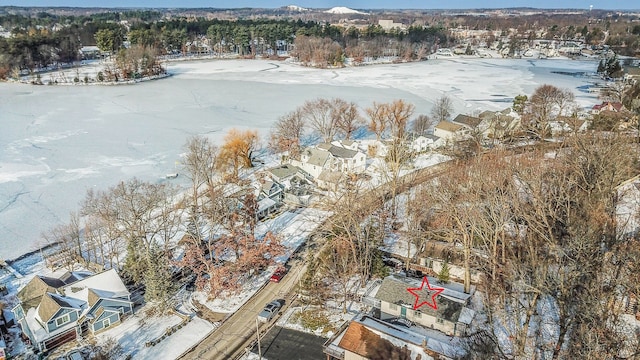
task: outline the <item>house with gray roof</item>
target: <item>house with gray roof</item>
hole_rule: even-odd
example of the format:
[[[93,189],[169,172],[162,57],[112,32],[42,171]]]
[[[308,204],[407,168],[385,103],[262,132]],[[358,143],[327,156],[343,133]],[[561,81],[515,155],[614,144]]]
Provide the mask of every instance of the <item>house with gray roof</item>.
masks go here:
[[[317,180],[324,171],[339,172],[346,174],[363,173],[366,166],[366,155],[360,151],[327,143],[322,143],[313,148],[306,148],[301,153],[300,160],[292,160],[291,164],[300,168]]]
[[[385,320],[401,318],[412,322],[423,327],[438,330],[448,335],[455,336],[465,335],[475,314],[473,310],[466,307],[471,295],[457,290],[455,287],[438,284],[437,279],[429,277],[430,284],[437,287],[444,287],[444,291],[436,297],[437,310],[427,305],[420,306],[416,309],[413,308],[416,298],[413,294],[409,292],[407,288],[417,288],[421,286],[421,279],[417,279],[393,275],[385,278],[374,295],[370,294],[376,300],[376,304],[380,311],[380,319]],[[422,290],[425,299],[430,297],[427,290]]]
[[[303,170],[298,167],[291,164],[283,164],[268,170],[272,179],[284,185],[288,181],[289,181],[295,177],[298,177],[302,179],[309,177],[309,174],[305,173]]]
[[[477,117],[462,114],[458,114],[452,121],[454,123],[462,126],[470,130],[473,130],[478,128],[482,121],[483,120]]]
[[[12,309],[13,313],[23,332],[38,351],[49,351],[86,333],[97,333],[120,323],[124,315],[133,313],[133,304],[130,299],[130,294],[115,270],[111,269],[95,275],[84,273],[55,273],[50,276],[36,276],[23,288],[18,293],[19,304]]]

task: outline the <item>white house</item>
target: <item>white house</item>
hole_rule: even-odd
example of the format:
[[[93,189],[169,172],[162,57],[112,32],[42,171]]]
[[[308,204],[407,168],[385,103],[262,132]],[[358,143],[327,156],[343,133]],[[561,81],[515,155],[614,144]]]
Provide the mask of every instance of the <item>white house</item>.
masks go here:
[[[359,151],[327,143],[323,143],[314,148],[307,148],[302,151],[300,160],[292,160],[291,164],[300,168],[317,180],[322,172],[326,170],[333,172],[340,172],[344,174],[356,174],[364,172],[366,165],[366,155]]]
[[[425,152],[433,148],[439,139],[437,136],[429,134],[424,135],[420,134],[410,133],[407,138],[408,142],[408,145],[413,153],[420,153]]]
[[[465,128],[461,125],[452,122],[446,121],[440,121],[434,128],[434,135],[445,140],[449,140],[460,135],[464,133]]]

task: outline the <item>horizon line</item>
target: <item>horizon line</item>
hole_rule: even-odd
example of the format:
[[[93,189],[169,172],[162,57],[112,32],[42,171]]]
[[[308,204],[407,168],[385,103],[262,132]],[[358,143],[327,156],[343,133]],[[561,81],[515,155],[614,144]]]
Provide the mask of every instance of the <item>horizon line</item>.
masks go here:
[[[274,7],[191,7],[161,7],[139,6],[105,6],[101,7],[91,6],[87,7],[79,6],[68,6],[62,5],[40,6],[10,5],[0,5],[0,9],[9,7],[27,9],[54,9],[59,8],[92,9],[161,9],[166,10],[181,9],[204,10],[210,9],[227,10],[254,9],[279,9],[286,8],[290,6],[296,6],[303,9],[315,10],[339,8],[346,8],[354,10],[441,10],[439,11],[448,10],[465,11],[480,10],[519,10],[523,9],[538,10],[577,10],[589,12],[594,11],[640,11],[640,8],[618,8],[614,9],[596,8],[591,9],[587,8],[577,8],[573,7],[559,8],[541,8],[524,6],[518,7],[489,7],[467,8],[375,8],[354,8],[342,6],[328,7],[306,7],[294,5],[289,5]],[[335,14],[338,15],[350,15],[348,14]]]

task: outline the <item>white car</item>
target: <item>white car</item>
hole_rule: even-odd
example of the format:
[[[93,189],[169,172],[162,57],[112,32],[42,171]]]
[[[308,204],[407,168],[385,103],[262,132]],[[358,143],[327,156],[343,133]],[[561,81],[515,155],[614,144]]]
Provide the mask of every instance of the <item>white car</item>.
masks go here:
[[[284,304],[286,300],[282,299],[277,299],[265,305],[264,309],[258,314],[258,321],[267,323],[266,322],[270,321]]]

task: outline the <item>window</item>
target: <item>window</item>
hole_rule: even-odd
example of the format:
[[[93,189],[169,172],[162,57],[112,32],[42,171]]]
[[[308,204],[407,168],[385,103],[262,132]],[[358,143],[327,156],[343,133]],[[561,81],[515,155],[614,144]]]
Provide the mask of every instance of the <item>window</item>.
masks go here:
[[[421,314],[422,316],[421,312],[417,311],[414,311],[414,318],[421,318]]]
[[[58,327],[70,321],[70,317],[69,314],[66,314],[57,318],[56,319],[56,326],[58,326]]]
[[[436,321],[437,323],[442,324],[444,323],[444,320],[440,318],[437,318]]]
[[[110,319],[108,318],[104,320],[103,321],[103,328],[106,328],[110,326]]]

